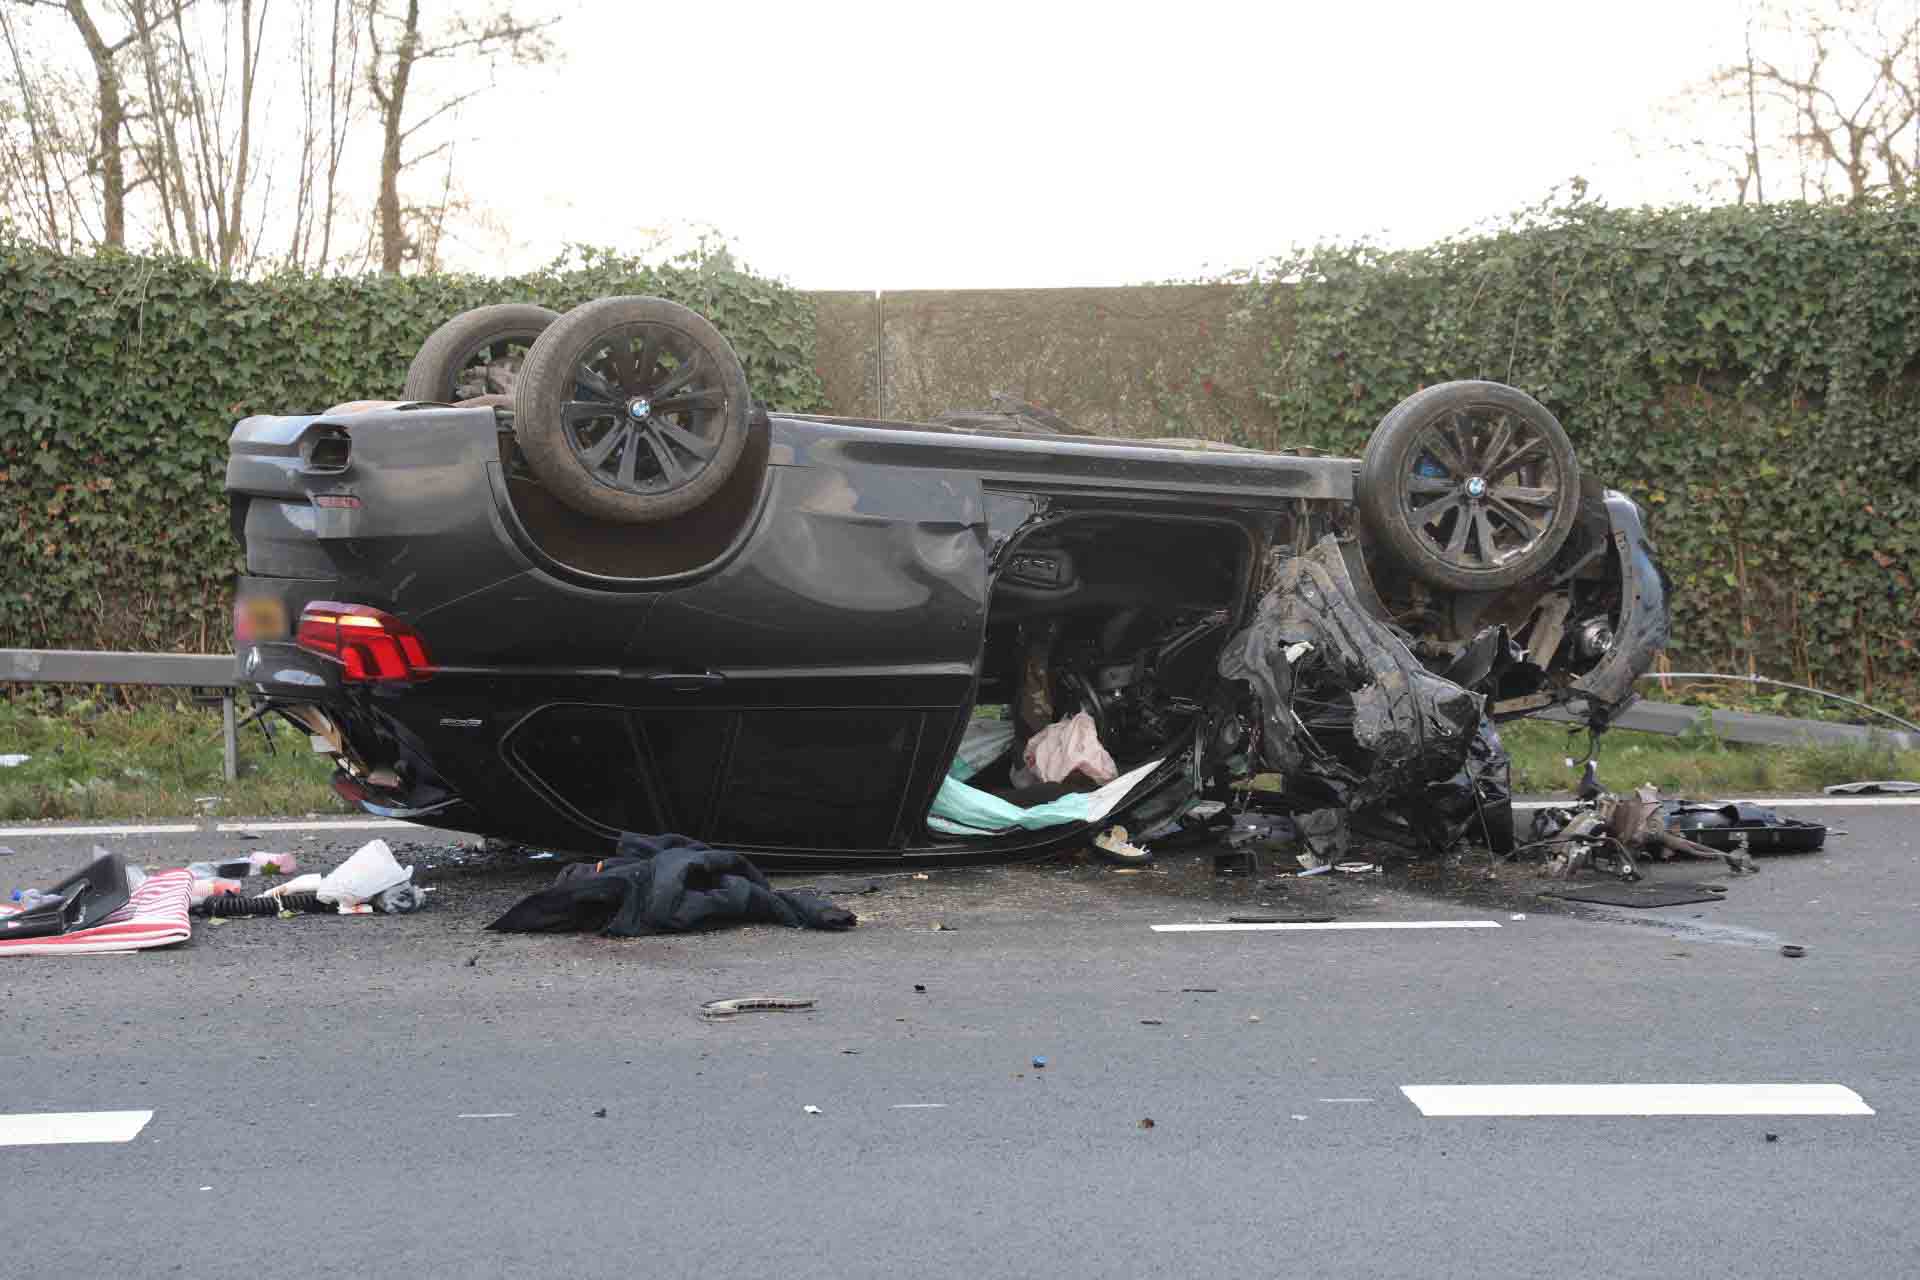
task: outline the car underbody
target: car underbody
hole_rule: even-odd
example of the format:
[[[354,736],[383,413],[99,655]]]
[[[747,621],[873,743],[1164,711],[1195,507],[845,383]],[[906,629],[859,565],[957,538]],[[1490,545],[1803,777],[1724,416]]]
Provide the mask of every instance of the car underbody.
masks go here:
[[[1108,818],[1163,832],[1248,806],[1292,812],[1331,849],[1358,833],[1429,851],[1466,839],[1513,841],[1498,720],[1573,705],[1602,728],[1666,640],[1666,588],[1634,503],[1573,472],[1541,431],[1499,461],[1532,402],[1493,384],[1448,384],[1469,394],[1436,436],[1426,414],[1398,458],[1360,460],[1085,437],[974,414],[955,424],[904,424],[753,412],[726,475],[683,511],[637,523],[580,507],[525,448],[528,405],[495,393],[469,405],[375,402],[315,415],[251,418],[235,427],[227,482],[247,563],[236,606],[239,679],[336,761],[336,789],[366,811],[592,854],[631,831],[678,831],[777,865],[1005,859],[1084,842]],[[1038,780],[1025,767],[1035,741],[1082,715],[1111,769]],[[640,446],[595,426],[565,437],[618,484]],[[1385,464],[1416,501],[1390,510],[1369,495],[1368,469]],[[580,397],[623,367],[606,361],[568,374]],[[1439,479],[1442,462],[1464,459],[1492,478]],[[696,450],[635,489],[658,494]],[[965,742],[994,744],[993,755],[958,768]],[[695,352],[664,385],[683,388],[702,365]]]

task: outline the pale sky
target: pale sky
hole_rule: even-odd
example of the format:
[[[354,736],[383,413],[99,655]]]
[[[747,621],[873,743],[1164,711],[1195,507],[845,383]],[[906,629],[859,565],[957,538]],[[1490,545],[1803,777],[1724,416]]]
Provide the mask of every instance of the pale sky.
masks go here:
[[[718,228],[747,264],[807,289],[886,289],[1117,284],[1184,277],[1257,263],[1296,242],[1373,235],[1393,243],[1418,244],[1535,202],[1577,173],[1614,205],[1686,198],[1689,185],[1667,161],[1636,162],[1626,139],[1664,101],[1739,52],[1742,0],[1684,0],[1265,3],[900,2],[711,0],[684,6],[573,0],[559,33],[562,63],[504,73],[500,92],[467,110],[459,131],[482,138],[489,176],[466,175],[513,244],[476,242],[451,254],[454,266],[490,271],[544,263],[565,240],[636,247],[650,229]]]

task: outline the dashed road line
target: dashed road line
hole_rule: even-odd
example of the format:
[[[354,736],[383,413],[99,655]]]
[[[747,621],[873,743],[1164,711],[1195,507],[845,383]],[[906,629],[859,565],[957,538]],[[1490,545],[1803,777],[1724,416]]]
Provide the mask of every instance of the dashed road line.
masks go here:
[[[1281,922],[1277,923],[1181,923],[1150,926],[1153,931],[1167,933],[1244,931],[1255,932],[1303,931],[1449,930],[1456,929],[1498,929],[1501,925],[1491,920],[1429,920],[1423,921]]]
[[[138,1135],[155,1114],[152,1110],[0,1114],[0,1147],[92,1143],[125,1143]]]
[[[1725,1083],[1658,1084],[1511,1084],[1402,1086],[1401,1092],[1427,1117],[1662,1116],[1734,1116],[1739,1115],[1838,1116],[1875,1114],[1857,1092],[1840,1084]]]
[[[1743,803],[1775,808],[1888,808],[1920,805],[1920,797],[1890,795],[1875,797],[1768,797],[1742,798]],[[1516,811],[1575,807],[1579,802],[1569,799],[1558,800],[1516,801],[1512,806]]]
[[[301,831],[360,830],[418,828],[418,824],[398,820],[367,818],[302,821],[225,822],[210,826],[198,823],[67,826],[44,825],[0,827],[0,837],[45,836],[121,836],[249,833]]]
[[[214,830],[222,833],[237,832],[382,829],[409,828],[418,825],[400,820],[367,818],[338,820],[237,822],[216,824]]]
[[[167,824],[66,827],[0,827],[0,836],[11,837],[39,835],[72,836],[118,836],[198,833],[202,829],[196,824]]]

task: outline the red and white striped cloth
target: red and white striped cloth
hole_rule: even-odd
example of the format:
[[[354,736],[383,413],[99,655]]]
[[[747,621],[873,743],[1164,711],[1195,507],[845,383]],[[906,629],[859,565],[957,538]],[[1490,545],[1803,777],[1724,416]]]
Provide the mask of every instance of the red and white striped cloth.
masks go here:
[[[186,940],[190,935],[189,907],[192,876],[185,868],[153,873],[133,891],[130,902],[114,912],[97,926],[57,936],[7,940],[0,924],[0,955],[44,955],[128,951],[170,945]]]

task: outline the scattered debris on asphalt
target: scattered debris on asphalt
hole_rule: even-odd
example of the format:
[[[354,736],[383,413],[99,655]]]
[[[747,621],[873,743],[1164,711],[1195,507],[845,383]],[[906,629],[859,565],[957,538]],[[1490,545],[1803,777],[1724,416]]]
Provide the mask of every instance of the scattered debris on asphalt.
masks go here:
[[[140,950],[180,943],[190,937],[189,899],[192,877],[183,868],[147,875],[128,866],[121,855],[96,847],[91,861],[83,870],[36,894],[37,908],[23,909],[16,903],[0,904],[0,954],[41,955]]]
[[[1044,1069],[1047,1065],[1047,1059],[1041,1056],[1035,1056],[1032,1060],[1032,1066],[1036,1069]]]
[[[324,879],[320,873],[309,872],[299,875],[288,881],[265,890],[262,896],[277,897],[291,894],[312,893],[317,891]]]
[[[1831,795],[1903,795],[1920,793],[1920,782],[1901,780],[1881,780],[1877,781],[1861,781],[1829,785],[1823,788],[1824,793]]]
[[[1669,830],[1699,844],[1724,852],[1740,849],[1753,853],[1791,853],[1814,852],[1823,849],[1829,830],[1826,824],[1780,817],[1775,810],[1746,802],[1706,802],[1684,801],[1668,802],[1665,820]]]
[[[295,854],[256,851],[245,856],[225,859],[215,862],[200,861],[189,864],[188,869],[197,879],[240,879],[260,875],[295,874],[298,869],[298,860]]]
[[[1599,883],[1544,890],[1541,896],[1592,904],[1644,909],[1723,901],[1726,893],[1724,885],[1603,882]]]
[[[705,1001],[701,1006],[702,1017],[711,1020],[725,1019],[747,1012],[799,1010],[813,1008],[815,1001],[811,997],[763,996],[748,996]]]
[[[1794,944],[1785,944],[1779,949],[1782,955],[1788,958],[1802,958],[1808,953],[1804,945]]]
[[[1138,1123],[1138,1127],[1143,1130],[1150,1130],[1155,1128],[1155,1122],[1151,1117],[1141,1119]]]
[[[1637,881],[1641,874],[1636,858],[1643,855],[1665,861],[1675,856],[1724,861],[1734,875],[1757,872],[1749,847],[1755,836],[1765,836],[1768,852],[1781,852],[1825,841],[1825,827],[1781,818],[1771,810],[1748,805],[1661,800],[1656,788],[1646,784],[1622,796],[1604,792],[1576,806],[1544,808],[1535,813],[1530,842],[1513,850],[1513,855],[1536,849],[1553,849],[1545,863],[1547,874],[1566,878],[1586,869],[1607,869],[1626,881]],[[1688,837],[1717,831],[1712,845]]]
[[[1123,826],[1114,825],[1094,838],[1093,845],[1097,856],[1101,861],[1111,864],[1126,866],[1148,863],[1153,860],[1154,854],[1145,848],[1130,842],[1127,829]]]
[[[348,905],[369,903],[386,891],[410,882],[414,868],[399,866],[389,845],[383,839],[375,839],[360,848],[343,863],[326,874],[314,892],[320,901]]]
[[[823,1114],[821,1108],[812,1104],[806,1104],[803,1108],[804,1114],[815,1115]]]

